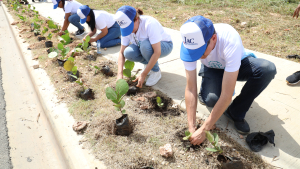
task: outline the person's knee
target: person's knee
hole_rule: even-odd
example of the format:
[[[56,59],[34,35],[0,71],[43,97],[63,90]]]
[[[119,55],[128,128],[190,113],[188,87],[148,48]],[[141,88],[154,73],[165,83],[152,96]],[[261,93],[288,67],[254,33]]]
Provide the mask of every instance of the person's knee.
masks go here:
[[[133,49],[128,47],[124,50],[124,54],[123,52],[125,58],[128,60],[133,61],[135,61],[135,55],[136,55]]]
[[[68,20],[71,24],[73,22],[72,17],[73,16],[69,16],[68,19]]]
[[[153,54],[153,49],[151,44],[149,40],[148,39],[143,41],[140,43],[140,49],[141,53],[143,56],[144,57],[151,57]]]
[[[205,99],[205,102],[206,106],[210,107],[214,107],[217,102],[219,99],[219,98],[216,94],[212,93],[210,93],[206,96],[208,97],[203,99]]]
[[[272,78],[273,80],[276,74],[277,73],[275,64],[274,63],[269,61],[266,61],[262,63],[261,68],[262,73],[264,77],[269,79],[271,80]]]

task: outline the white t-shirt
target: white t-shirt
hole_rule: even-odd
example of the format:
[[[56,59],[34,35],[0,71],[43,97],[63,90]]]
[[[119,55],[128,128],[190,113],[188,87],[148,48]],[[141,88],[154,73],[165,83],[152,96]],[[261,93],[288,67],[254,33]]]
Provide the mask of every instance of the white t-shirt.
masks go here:
[[[201,62],[206,66],[212,68],[221,69],[225,69],[226,72],[234,72],[238,70],[239,70],[241,64],[241,60],[245,51],[244,47],[243,46],[241,38],[237,31],[231,26],[227,24],[214,24],[214,27],[216,31],[217,35],[217,40],[216,45],[215,47],[207,57],[208,58],[202,59],[200,58]],[[185,69],[189,71],[194,70],[196,69],[197,65],[197,61],[193,62],[184,62]]]
[[[105,28],[105,27],[109,28],[113,26],[115,24],[114,15],[109,13],[105,11],[99,10],[94,10],[95,20],[95,25],[96,29],[100,30]]]
[[[64,7],[65,13],[77,14],[77,10],[78,10],[81,5],[82,7],[82,4],[76,1],[72,0],[73,1],[68,1],[66,0],[65,3]]]
[[[167,33],[159,22],[154,18],[150,16],[141,15],[140,18],[140,22],[139,27],[136,33],[137,34],[132,33],[129,35],[125,37],[122,36],[121,39],[121,44],[125,46],[128,46],[130,42],[133,44],[137,45],[136,41],[137,42],[139,43],[147,39],[149,39],[149,40],[151,44],[155,44],[162,41],[172,41],[171,36]]]

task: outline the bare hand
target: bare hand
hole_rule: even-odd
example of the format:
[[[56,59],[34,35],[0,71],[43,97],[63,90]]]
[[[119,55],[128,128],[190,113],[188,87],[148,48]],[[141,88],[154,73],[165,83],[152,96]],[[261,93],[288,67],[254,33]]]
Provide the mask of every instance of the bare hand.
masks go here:
[[[300,3],[297,8],[295,10],[293,15],[293,19],[294,17],[298,18],[300,9]]]
[[[196,145],[200,145],[206,138],[206,134],[203,126],[197,130],[195,130],[197,131],[193,133],[189,140],[190,140],[191,144]]]
[[[90,38],[89,44],[90,43],[98,41],[94,38]]]
[[[143,73],[139,75],[133,82],[139,81],[138,82],[137,87],[142,88],[143,84],[145,80],[146,77]]]
[[[65,33],[61,31],[57,34],[60,36],[61,36]]]

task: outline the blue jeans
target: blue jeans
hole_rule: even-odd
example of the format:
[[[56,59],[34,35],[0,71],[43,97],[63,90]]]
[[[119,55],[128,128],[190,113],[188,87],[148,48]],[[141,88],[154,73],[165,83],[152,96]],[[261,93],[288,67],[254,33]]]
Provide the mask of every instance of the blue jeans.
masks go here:
[[[243,87],[240,94],[233,101],[227,110],[234,120],[239,121],[243,120],[252,103],[257,96],[268,86],[271,81],[275,76],[276,72],[276,67],[272,62],[259,58],[255,58],[248,56],[241,61],[241,65],[239,71],[237,81],[247,81]],[[222,82],[224,71],[224,69],[219,69],[209,68],[202,64],[199,74],[199,76],[202,76],[202,82],[200,91],[199,95],[208,107],[214,107],[220,96],[222,87]]]
[[[80,16],[79,18],[78,14],[71,14],[73,15],[69,16],[68,21],[76,27],[81,30],[85,29],[84,28],[80,23]]]
[[[153,56],[154,51],[150,42],[148,39],[146,39],[140,43],[140,47],[139,47],[136,45],[132,44],[127,47],[124,52],[124,57],[130,61],[139,62],[143,64],[148,64],[149,60],[150,61],[152,54]],[[170,54],[173,48],[173,43],[171,42],[161,41],[161,54],[160,58],[162,58]],[[156,72],[160,71],[158,62],[156,62],[156,63],[151,70],[155,72]]]
[[[121,44],[121,40],[120,38],[121,34],[120,27],[117,23],[116,21],[115,24],[111,27],[108,29],[108,31],[107,35],[106,35],[99,40],[97,41],[100,41],[100,46],[101,48],[105,48],[115,46]]]

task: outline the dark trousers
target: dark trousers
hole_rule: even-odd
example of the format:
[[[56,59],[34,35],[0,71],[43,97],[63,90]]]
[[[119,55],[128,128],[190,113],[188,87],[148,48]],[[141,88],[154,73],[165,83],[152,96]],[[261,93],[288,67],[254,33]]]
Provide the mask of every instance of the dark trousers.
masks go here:
[[[240,121],[244,119],[246,114],[255,98],[268,86],[272,79],[274,79],[276,73],[276,69],[275,65],[271,62],[260,58],[255,58],[248,56],[241,61],[241,65],[239,71],[237,81],[247,81],[243,87],[240,94],[236,97],[228,108],[228,112],[230,113],[234,120]],[[224,69],[220,69],[210,68],[202,64],[200,69],[199,76],[202,76],[202,82],[200,91],[199,95],[208,107],[214,107],[220,96],[221,92]]]

